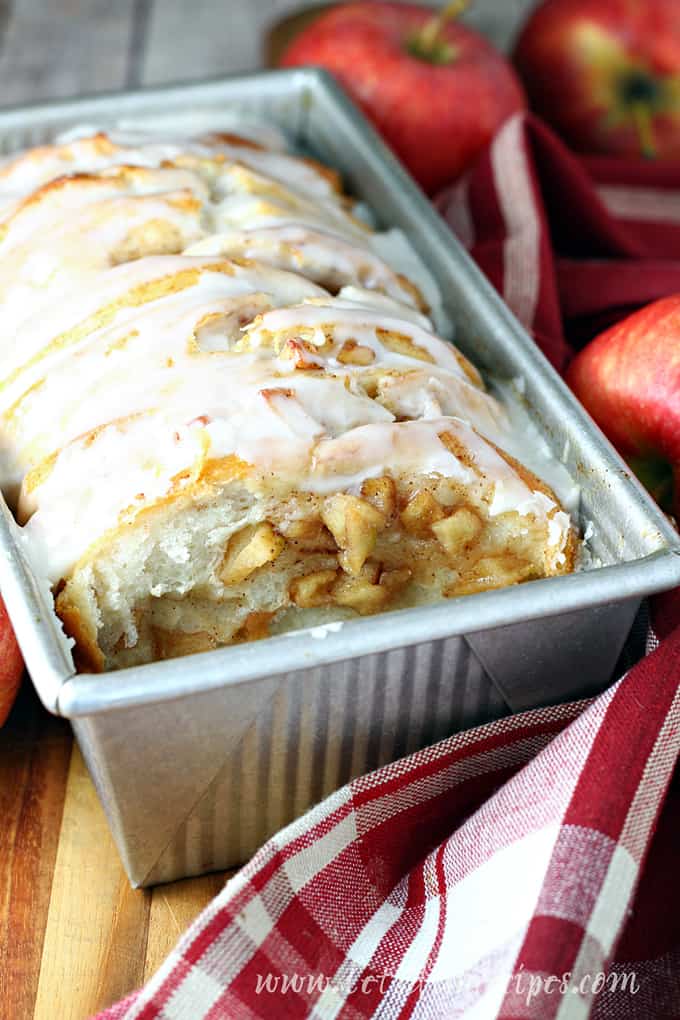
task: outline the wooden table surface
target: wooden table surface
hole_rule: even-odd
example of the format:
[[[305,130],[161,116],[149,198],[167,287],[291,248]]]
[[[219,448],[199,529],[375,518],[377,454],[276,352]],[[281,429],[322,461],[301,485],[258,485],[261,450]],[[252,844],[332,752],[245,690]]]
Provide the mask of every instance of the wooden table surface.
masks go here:
[[[222,888],[224,873],[141,891],[132,890],[122,869],[101,808],[67,723],[46,713],[27,682],[9,720],[0,733],[0,1020],[84,1020],[148,980],[193,917]],[[104,0],[0,0],[0,106],[169,81],[197,79],[259,67],[263,34],[270,23],[301,5],[293,0]],[[507,45],[519,15],[532,0],[476,0],[471,19],[500,44]]]
[[[152,975],[189,923],[220,889],[228,872],[145,890],[132,890],[121,865],[103,813],[68,724],[47,714],[27,681],[6,725],[0,733],[0,1018],[6,1020],[83,1020],[142,984]]]

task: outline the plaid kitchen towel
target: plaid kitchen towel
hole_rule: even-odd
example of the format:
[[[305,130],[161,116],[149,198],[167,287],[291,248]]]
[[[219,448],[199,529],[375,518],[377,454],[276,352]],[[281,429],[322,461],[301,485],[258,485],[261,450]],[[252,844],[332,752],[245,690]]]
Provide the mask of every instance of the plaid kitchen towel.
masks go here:
[[[574,156],[547,126],[530,114],[517,114],[506,123],[466,177],[438,197],[437,206],[446,220],[556,368],[564,370],[573,346],[580,347],[604,329],[642,305],[669,294],[680,293],[680,164]]]
[[[231,881],[191,927],[147,987],[101,1015],[100,1020],[271,1020],[308,1017],[318,1020],[500,1018],[631,1020],[680,1016],[680,884],[677,879],[679,796],[667,793],[680,746],[680,626],[670,629],[679,612],[677,593],[659,602],[649,637],[650,654],[597,700],[535,710],[465,732],[353,781],[274,837]],[[640,879],[665,797],[668,803],[651,852],[655,863]]]

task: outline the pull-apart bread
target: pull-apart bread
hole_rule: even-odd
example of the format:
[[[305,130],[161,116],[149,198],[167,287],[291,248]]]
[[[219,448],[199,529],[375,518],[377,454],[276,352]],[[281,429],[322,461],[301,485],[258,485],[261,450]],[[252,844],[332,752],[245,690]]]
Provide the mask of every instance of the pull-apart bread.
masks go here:
[[[37,572],[48,579],[81,668],[111,669],[253,639],[308,625],[400,608],[571,571],[577,542],[570,518],[549,488],[507,453],[511,423],[470,362],[454,346],[436,336],[421,289],[377,239],[326,167],[229,134],[177,140],[100,132],[27,151],[0,164],[0,290],[3,314],[3,353],[0,365],[0,479],[23,527],[24,540]]]

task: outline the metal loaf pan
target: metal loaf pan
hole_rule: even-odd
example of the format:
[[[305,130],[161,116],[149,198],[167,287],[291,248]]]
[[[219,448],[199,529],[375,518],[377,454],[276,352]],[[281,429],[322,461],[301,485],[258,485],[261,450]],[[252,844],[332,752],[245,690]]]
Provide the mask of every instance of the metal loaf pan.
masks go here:
[[[241,863],[272,833],[348,778],[461,729],[513,711],[594,693],[606,686],[642,596],[680,583],[680,540],[416,187],[353,106],[323,72],[296,70],[67,102],[0,113],[0,145],[5,151],[42,142],[69,126],[129,117],[235,109],[279,124],[293,140],[343,172],[348,188],[372,207],[384,225],[401,226],[438,281],[460,345],[478,365],[501,377],[525,379],[527,408],[582,490],[581,519],[596,525],[590,548],[602,567],[568,576],[366,619],[99,676],[77,675],[62,642],[49,595],[31,577],[16,541],[16,527],[3,504],[0,516],[0,584],[33,680],[46,707],[72,720],[132,884],[145,885]]]

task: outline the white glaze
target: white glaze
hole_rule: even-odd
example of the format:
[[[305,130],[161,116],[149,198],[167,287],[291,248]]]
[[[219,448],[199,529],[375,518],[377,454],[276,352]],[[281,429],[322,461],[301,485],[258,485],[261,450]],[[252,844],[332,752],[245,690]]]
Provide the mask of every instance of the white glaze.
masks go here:
[[[141,509],[192,484],[206,461],[233,455],[256,465],[261,476],[274,475],[279,495],[294,490],[330,493],[340,490],[357,490],[365,479],[389,472],[406,475],[439,473],[465,484],[475,483],[476,475],[447,449],[438,436],[444,431],[452,432],[465,446],[489,483],[494,486],[493,515],[509,509],[543,518],[556,505],[541,494],[531,490],[491,445],[461,419],[449,418],[399,423],[374,423],[351,428],[333,439],[305,408],[300,392],[291,397],[283,391],[273,397],[249,391],[238,408],[230,408],[228,417],[188,421],[179,427],[162,412],[108,425],[87,441],[78,440],[63,449],[49,475],[26,502],[37,507],[24,529],[34,563],[55,582],[66,573],[95,540],[122,520],[131,521]],[[558,511],[550,520],[557,554],[564,548],[569,530],[569,516]],[[334,398],[327,379],[315,398]],[[184,480],[178,484],[177,477],[185,472]]]
[[[441,474],[467,484],[492,487],[491,515],[513,510],[545,521],[553,553],[561,556],[569,531],[569,519],[549,497],[531,489],[480,432],[510,448],[511,423],[498,401],[473,383],[450,346],[433,333],[430,320],[417,310],[416,294],[398,275],[407,263],[439,321],[439,301],[428,275],[398,233],[378,236],[359,223],[318,168],[279,151],[261,151],[208,136],[191,139],[131,132],[91,139],[73,134],[59,145],[29,153],[0,167],[0,209],[4,218],[0,263],[4,348],[0,374],[1,480],[10,490],[31,469],[22,497],[26,540],[39,571],[57,582],[100,537],[158,501],[193,484],[207,461],[235,457],[253,466],[252,477],[270,493],[358,491],[366,478],[385,474]],[[113,268],[110,262],[131,231],[152,221],[176,231],[186,254],[147,257]],[[444,429],[454,433],[476,465],[475,471],[455,457],[438,438]],[[346,341],[369,349],[369,364],[346,364]],[[336,299],[304,276],[342,286]],[[43,183],[64,172],[91,174],[45,187]],[[231,264],[228,256],[262,261]]]
[[[185,270],[200,276],[198,283],[207,297],[223,294],[225,285],[234,294],[231,283],[225,284],[221,278],[220,266],[225,266],[228,275],[238,280],[245,278],[241,292],[246,293],[253,288],[252,270],[236,266],[221,258],[196,258],[180,256],[152,256],[100,272],[87,286],[57,305],[50,304],[50,316],[45,316],[41,310],[27,319],[13,335],[5,338],[0,379],[0,413],[14,404],[26,390],[50,371],[53,364],[70,354],[71,346],[55,346],[55,340],[84,323],[103,309],[113,308],[111,326],[128,327],[139,313],[138,307],[126,305],[126,296],[159,281],[167,281],[168,288]],[[277,287],[280,294],[285,280],[289,287],[284,300],[295,301],[303,297],[324,294],[322,289],[300,277],[263,267],[258,279],[257,289],[266,289],[263,279],[278,280]]]
[[[249,321],[271,305],[322,293],[318,287],[299,276],[261,266],[233,267],[233,276],[212,271],[210,263],[191,286],[138,307],[121,311],[111,324],[87,334],[78,342],[59,348],[26,369],[7,392],[7,404],[12,396],[11,409],[2,417],[2,427],[11,440],[0,453],[0,484],[5,488],[15,487],[28,469],[71,440],[105,422],[162,406],[180,414],[189,406],[195,415],[203,413],[200,404],[226,406],[234,400],[234,390],[250,385],[277,385],[274,368],[228,353],[240,336],[243,320]]]
[[[415,304],[413,293],[386,262],[371,252],[367,247],[326,231],[318,230],[294,222],[280,225],[212,235],[187,248],[187,254],[236,256],[260,260],[277,267],[300,272],[322,285],[330,275],[344,286],[361,284],[361,298],[371,291],[383,291],[387,296],[411,307]],[[418,318],[422,325],[427,326],[428,320],[423,316]]]

